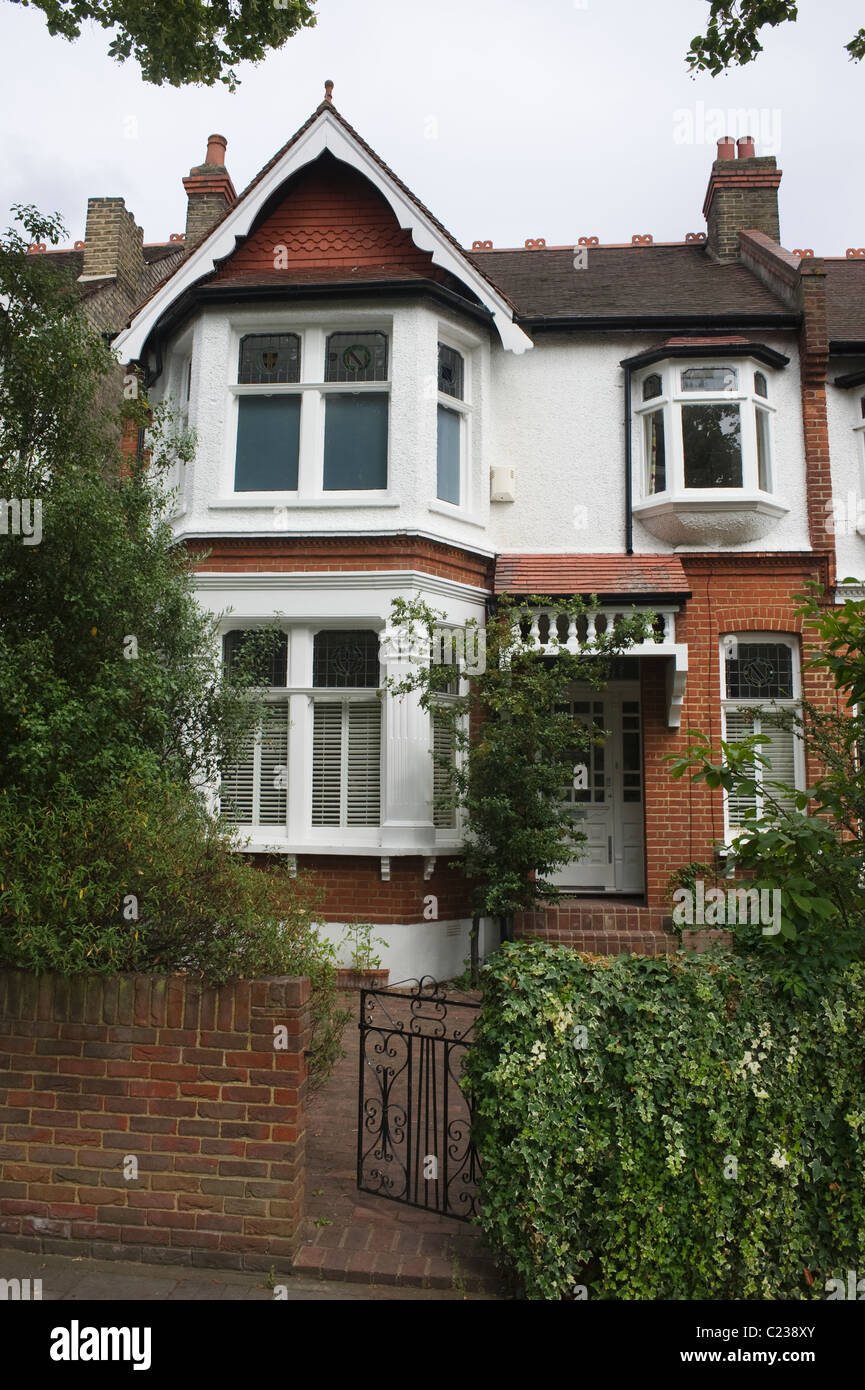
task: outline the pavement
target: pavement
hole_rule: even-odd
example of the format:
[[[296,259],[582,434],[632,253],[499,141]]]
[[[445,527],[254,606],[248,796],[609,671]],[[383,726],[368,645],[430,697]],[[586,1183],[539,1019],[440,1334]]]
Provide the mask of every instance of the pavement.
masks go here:
[[[370,1286],[291,1275],[276,1275],[274,1288],[268,1287],[269,1275],[230,1270],[208,1270],[178,1266],[153,1266],[139,1263],[0,1250],[0,1278],[41,1280],[41,1301],[262,1301],[323,1301],[480,1300],[485,1296],[448,1289],[423,1289],[416,1287]]]

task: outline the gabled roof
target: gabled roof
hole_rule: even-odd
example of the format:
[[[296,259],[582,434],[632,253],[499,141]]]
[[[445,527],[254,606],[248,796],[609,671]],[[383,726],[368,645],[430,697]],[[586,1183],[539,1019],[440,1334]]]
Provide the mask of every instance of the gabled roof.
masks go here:
[[[826,275],[828,332],[831,348],[836,351],[843,351],[843,344],[865,344],[865,257],[853,257],[844,259],[821,258]]]
[[[401,227],[408,228],[417,247],[431,253],[434,263],[468,286],[492,318],[504,347],[519,353],[532,346],[531,339],[513,322],[513,305],[495,283],[360,136],[327,99],[258,174],[202,242],[133,315],[129,327],[115,340],[115,350],[126,360],[141,360],[148,338],[160,320],[185,291],[215,271],[253,227],[257,216],[277,191],[291,176],[326,150],[364,175],[389,203]]]

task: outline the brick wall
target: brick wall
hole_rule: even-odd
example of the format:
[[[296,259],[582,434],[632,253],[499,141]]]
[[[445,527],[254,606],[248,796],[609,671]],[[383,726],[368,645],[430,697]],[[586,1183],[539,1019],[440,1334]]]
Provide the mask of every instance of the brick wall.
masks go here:
[[[0,970],[0,1247],[159,1263],[254,1269],[289,1269],[304,1198],[306,1049],[310,1038],[309,980],[285,977],[205,989],[186,976],[38,976]],[[286,1025],[287,1048],[274,1047],[276,1024]]]
[[[323,892],[322,916],[326,920],[341,922],[369,921],[379,924],[416,924],[424,922],[424,898],[434,894],[438,900],[438,921],[461,919],[470,915],[470,894],[467,882],[459,871],[448,867],[454,853],[449,851],[441,855],[430,878],[424,879],[424,861],[420,856],[390,857],[390,881],[382,880],[379,857],[360,856],[298,855],[298,867],[308,873],[313,881]]]
[[[89,198],[88,204],[82,272],[83,277],[114,276],[124,295],[130,298],[126,313],[137,300],[139,285],[143,270],[143,231],[136,223],[133,214],[126,209],[123,198]]]
[[[717,159],[713,164],[703,209],[707,224],[707,245],[711,254],[721,261],[736,260],[739,254],[738,232],[742,230],[755,230],[763,233],[775,242],[780,242],[778,191],[781,176],[773,156],[740,159]]]
[[[492,590],[492,559],[459,547],[411,536],[299,537],[196,538],[185,543],[191,552],[201,551],[204,556],[195,568],[207,573],[305,573],[359,571],[413,570]]]

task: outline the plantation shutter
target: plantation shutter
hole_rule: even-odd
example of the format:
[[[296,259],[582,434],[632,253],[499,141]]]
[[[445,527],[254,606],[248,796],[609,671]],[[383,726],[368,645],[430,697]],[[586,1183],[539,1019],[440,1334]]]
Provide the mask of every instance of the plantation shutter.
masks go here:
[[[433,822],[435,827],[443,829],[454,828],[456,823],[456,808],[445,799],[452,795],[453,787],[452,769],[455,762],[455,738],[454,731],[449,721],[441,710],[433,709],[432,716],[433,786]]]
[[[220,793],[221,815],[227,822],[234,824],[251,824],[253,819],[256,739],[253,731],[247,738],[238,762],[228,769],[221,782]]]
[[[381,703],[377,700],[367,703],[350,703],[347,707],[346,808],[346,825],[378,825],[380,817],[380,765]]]
[[[766,765],[757,765],[756,774],[759,780],[766,783],[778,781],[795,786],[795,736],[792,730],[781,729],[767,716],[751,715],[750,712],[728,708],[725,712],[725,740],[729,742],[740,741],[752,734],[762,734],[771,738],[771,742],[761,744],[759,751],[766,760]],[[747,812],[756,806],[756,797],[730,794],[728,798],[728,816],[731,827],[743,824]],[[773,787],[768,789],[786,809],[794,809],[793,797],[781,797]]]
[[[287,708],[283,705],[267,707],[261,735],[260,748],[259,809],[258,824],[286,824],[287,808],[287,781],[288,725]]]
[[[316,702],[314,708],[313,742],[312,825],[339,825],[341,804],[342,730],[342,705],[338,703]]]

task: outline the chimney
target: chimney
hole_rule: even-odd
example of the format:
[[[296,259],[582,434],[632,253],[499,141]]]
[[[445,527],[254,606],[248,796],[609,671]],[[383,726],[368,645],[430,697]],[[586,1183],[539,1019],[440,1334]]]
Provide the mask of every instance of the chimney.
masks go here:
[[[224,214],[237,200],[235,189],[225,166],[226,137],[213,133],[208,138],[205,160],[203,164],[193,167],[183,181],[188,198],[185,244],[185,251],[187,256],[198,246]]]
[[[774,156],[756,157],[753,137],[743,136],[738,139],[735,159],[733,140],[728,136],[718,142],[718,154],[713,164],[703,208],[707,224],[707,249],[718,262],[736,261],[739,255],[738,231],[758,230],[776,242],[780,242],[778,203],[778,189],[781,178]]]
[[[136,224],[132,213],[126,210],[124,198],[89,198],[88,202],[81,281],[107,277],[113,278],[134,304],[139,299],[139,286],[143,268],[143,231]]]

